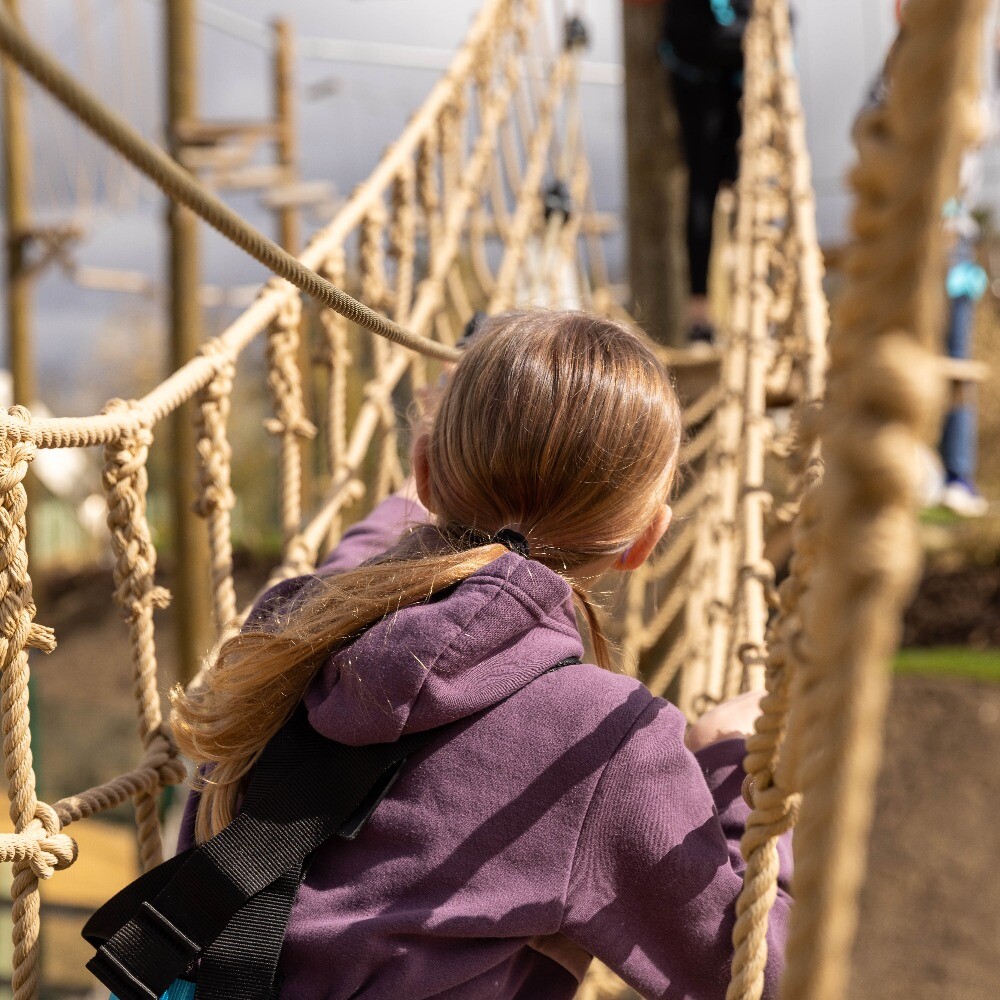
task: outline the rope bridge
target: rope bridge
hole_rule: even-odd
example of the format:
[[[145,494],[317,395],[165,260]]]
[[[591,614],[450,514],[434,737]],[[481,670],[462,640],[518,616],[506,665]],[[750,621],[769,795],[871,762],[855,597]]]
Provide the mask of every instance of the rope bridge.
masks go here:
[[[143,867],[161,860],[158,793],[185,776],[158,703],[154,615],[170,598],[154,581],[156,553],[146,515],[147,460],[159,422],[189,399],[196,401],[199,500],[211,546],[214,615],[220,633],[239,617],[232,580],[230,402],[239,357],[252,342],[264,338],[274,412],[265,429],[278,439],[283,555],[272,580],[308,571],[335,540],[353,506],[379,500],[403,481],[398,410],[438,376],[469,316],[522,303],[614,311],[583,149],[576,81],[579,33],[569,27],[554,45],[536,0],[488,0],[453,63],[371,175],[296,261],[245,222],[81,87],[0,12],[0,48],[124,157],[277,274],[249,309],[189,362],[141,400],[113,400],[94,417],[38,420],[18,406],[0,419],[0,726],[15,833],[0,835],[0,860],[13,864],[14,998],[38,997],[39,881],[76,860],[69,824],[128,801],[134,802]],[[858,119],[855,236],[836,313],[825,397],[827,318],[809,167],[785,2],[757,0],[747,34],[743,146],[732,242],[731,309],[719,383],[687,403],[685,459],[691,471],[674,511],[679,528],[624,588],[614,618],[624,656],[639,663],[652,690],[671,695],[690,716],[742,689],[766,687],[764,711],[747,749],[753,811],[743,845],[748,867],[734,935],[732,1000],[762,994],[767,913],[776,891],[776,838],[801,816],[796,839],[796,894],[784,996],[830,1000],[844,995],[888,680],[901,608],[916,573],[909,454],[934,412],[940,381],[931,356],[940,205],[954,179],[975,103],[978,32],[985,0],[910,0],[885,102]],[[28,726],[28,649],[53,649],[53,632],[36,623],[25,543],[25,472],[38,448],[102,446],[117,601],[129,630],[142,757],[135,770],[51,805],[37,800]],[[324,389],[319,413],[310,414],[299,363],[304,293],[319,305]],[[315,447],[325,460],[326,490],[317,510],[303,511],[302,472]],[[764,543],[789,524],[795,539],[787,575],[778,589]],[[615,996],[619,986],[598,966],[581,987],[581,998]],[[360,401],[348,389],[363,371]],[[351,282],[365,305],[342,290]]]

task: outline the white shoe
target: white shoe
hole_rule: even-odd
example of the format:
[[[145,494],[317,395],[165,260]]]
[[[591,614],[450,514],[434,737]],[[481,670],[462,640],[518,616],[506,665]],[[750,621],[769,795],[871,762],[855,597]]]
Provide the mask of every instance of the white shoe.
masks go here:
[[[990,504],[988,500],[975,492],[963,482],[957,481],[946,484],[941,499],[941,505],[962,517],[982,517],[988,512]]]

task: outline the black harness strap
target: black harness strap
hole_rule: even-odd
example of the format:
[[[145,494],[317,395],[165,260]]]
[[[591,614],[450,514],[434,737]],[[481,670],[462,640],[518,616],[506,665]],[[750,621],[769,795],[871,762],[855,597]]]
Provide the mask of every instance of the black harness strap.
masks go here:
[[[277,996],[278,976],[277,966],[290,914],[308,859],[304,859],[295,872],[287,872],[270,886],[250,899],[245,907],[237,912],[225,929],[209,947],[198,966],[196,998],[239,998],[243,1000],[272,1000]]]
[[[407,735],[394,743],[352,747],[326,739],[311,727],[302,706],[269,743],[253,770],[241,810],[231,824],[214,837],[146,873],[107,902],[86,924],[82,935],[99,950],[86,967],[121,1000],[155,1000],[199,959],[197,1000],[270,1000],[275,995],[277,963],[291,908],[311,854],[334,834],[353,840],[399,774],[407,758],[454,725]],[[554,665],[553,670],[579,659],[573,657]]]
[[[215,837],[142,877],[103,906],[85,926],[83,935],[99,950],[87,968],[122,1000],[155,1000],[216,940],[237,913],[254,897],[290,872],[293,898],[305,859],[358,811],[374,788],[383,787],[407,757],[439,735],[438,730],[409,735],[392,744],[351,747],[325,739],[311,728],[301,708],[266,748],[253,771],[243,806],[235,820]]]

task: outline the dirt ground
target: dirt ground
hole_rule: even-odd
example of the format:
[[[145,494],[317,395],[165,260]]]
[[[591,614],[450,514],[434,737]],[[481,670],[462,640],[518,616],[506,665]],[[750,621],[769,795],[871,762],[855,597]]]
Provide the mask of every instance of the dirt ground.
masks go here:
[[[1000,825],[995,820],[1000,794],[1000,687],[951,679],[904,676],[896,680],[888,727],[885,764],[881,778],[868,881],[865,888],[852,1000],[986,1000],[1000,996],[1000,880],[995,876],[1000,850]],[[107,573],[96,573],[52,587],[39,620],[56,627],[60,648],[48,658],[32,654],[39,766],[43,796],[50,799],[77,790],[134,766],[138,754],[125,631],[110,603],[111,586]],[[985,572],[938,574],[926,581],[907,620],[910,642],[992,644],[1000,637],[1000,568]],[[157,615],[164,694],[174,665],[169,613]],[[247,596],[263,578],[260,570],[251,568],[240,573],[240,590]]]
[[[997,877],[997,860],[1000,856],[1000,825],[995,821],[1000,794],[1000,686],[949,679],[906,676],[896,680],[888,721],[885,760],[879,783],[878,801],[857,945],[854,983],[848,994],[854,1000],[992,1000],[1000,995],[1000,881]]]
[[[994,565],[977,566],[940,570],[926,576],[905,618],[903,646],[945,646],[1000,647],[1000,562]]]

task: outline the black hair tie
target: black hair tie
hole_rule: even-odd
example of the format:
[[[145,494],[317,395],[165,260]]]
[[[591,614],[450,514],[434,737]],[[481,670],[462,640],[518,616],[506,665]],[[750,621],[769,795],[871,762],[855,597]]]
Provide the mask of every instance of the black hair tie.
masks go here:
[[[512,528],[507,527],[500,529],[494,535],[480,529],[470,528],[461,529],[457,532],[462,546],[477,547],[499,544],[525,558],[529,558],[529,549],[528,542],[524,535]]]
[[[510,550],[517,553],[525,558],[529,558],[529,546],[526,537],[522,534],[514,529],[505,527],[501,529],[492,536],[492,541],[503,545]]]

